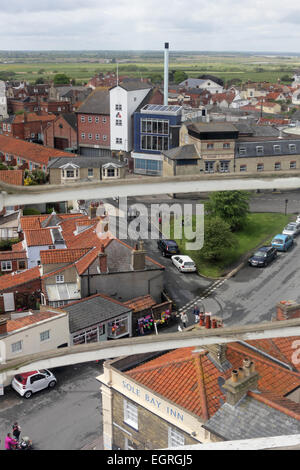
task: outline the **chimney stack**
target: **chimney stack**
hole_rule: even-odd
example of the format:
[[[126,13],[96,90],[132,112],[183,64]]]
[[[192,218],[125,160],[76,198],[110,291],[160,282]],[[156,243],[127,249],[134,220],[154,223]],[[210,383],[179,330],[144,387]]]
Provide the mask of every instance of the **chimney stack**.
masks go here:
[[[92,219],[96,218],[97,214],[97,210],[99,203],[91,203],[88,210],[90,220],[91,219]]]
[[[219,370],[227,370],[231,368],[232,366],[226,357],[227,345],[226,343],[222,343],[220,344],[213,344],[205,346],[205,349],[209,350],[208,351],[208,356],[207,356],[214,364]]]
[[[168,77],[169,71],[169,43],[167,42],[165,43],[164,54],[164,106],[168,106],[168,83],[169,75]]]
[[[99,263],[100,273],[106,273],[108,272],[107,261],[107,254],[105,253],[104,246],[102,245],[98,254],[99,259]]]
[[[277,311],[276,320],[280,321],[281,320],[286,320],[296,318],[300,318],[300,304],[295,302],[296,301],[282,301],[278,303],[276,307]]]
[[[259,376],[255,369],[255,366],[253,362],[246,358],[243,362],[243,367],[239,367],[239,368],[232,371],[231,376],[225,383],[223,387],[226,391],[226,399],[227,403],[233,406],[239,402],[247,393],[250,390],[256,390],[257,388]]]
[[[135,246],[132,252],[132,268],[134,271],[143,270],[145,269],[145,263],[146,251],[144,250],[144,246],[142,241],[139,242],[141,243],[135,243]]]
[[[7,334],[7,319],[1,319],[0,322],[0,335]]]

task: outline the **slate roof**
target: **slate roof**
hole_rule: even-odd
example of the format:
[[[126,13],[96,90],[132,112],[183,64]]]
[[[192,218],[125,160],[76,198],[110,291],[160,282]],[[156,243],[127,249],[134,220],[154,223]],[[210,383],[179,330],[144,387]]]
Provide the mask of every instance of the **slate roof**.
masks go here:
[[[43,228],[50,227],[54,227],[61,223],[63,219],[61,219],[59,215],[58,215],[54,212],[52,212],[47,218],[42,221],[41,222],[41,227]]]
[[[96,294],[88,298],[70,303],[62,308],[69,313],[69,325],[71,334],[96,324],[100,322],[108,320],[127,313],[132,310],[121,303],[102,294]]]
[[[222,405],[220,409],[205,423],[204,428],[226,440],[232,440],[247,439],[272,436],[295,434],[300,433],[300,421],[287,415],[284,413],[256,400],[256,399],[247,395],[236,405],[232,406],[226,403]]]
[[[194,144],[189,144],[171,149],[162,153],[172,160],[198,159],[197,160],[201,158],[198,153]]]
[[[110,115],[110,98],[108,90],[101,90],[95,89],[87,98],[80,107],[75,111],[78,113],[99,114],[104,115]]]
[[[135,79],[129,79],[125,81],[124,81],[117,86],[119,86],[124,89],[128,91],[131,91],[148,89],[152,88],[152,85],[148,83],[140,81],[141,80]]]
[[[239,122],[234,124],[237,129],[238,129],[239,133],[239,137],[242,137],[241,133],[242,134],[248,134],[252,136],[263,137],[278,137],[280,133],[279,130],[269,125],[260,125],[260,126],[249,123],[248,123]]]
[[[241,137],[236,140],[235,152],[237,158],[250,157],[262,157],[271,156],[290,155],[291,158],[296,155],[299,155],[300,151],[300,138],[297,139],[294,135],[288,136],[285,135],[283,139],[277,138],[271,139],[267,137]],[[256,147],[263,147],[263,153],[257,153]],[[240,148],[245,148],[246,150],[245,154],[240,154]],[[292,151],[289,146],[290,144],[295,145],[295,149],[296,150]],[[280,146],[280,149],[275,151],[274,145]]]
[[[112,158],[102,157],[97,157],[87,156],[85,157],[79,157],[69,158],[61,157],[55,158],[50,160],[48,164],[48,169],[55,168],[59,168],[67,164],[74,164],[81,168],[99,168],[106,164],[111,163],[115,163],[122,168],[125,164],[116,159]]]
[[[238,130],[234,125],[228,122],[194,122],[192,123],[187,125],[188,129],[190,129],[197,133],[218,132],[237,132]]]
[[[66,113],[61,115],[61,117],[75,130],[77,130],[77,117],[75,113]]]

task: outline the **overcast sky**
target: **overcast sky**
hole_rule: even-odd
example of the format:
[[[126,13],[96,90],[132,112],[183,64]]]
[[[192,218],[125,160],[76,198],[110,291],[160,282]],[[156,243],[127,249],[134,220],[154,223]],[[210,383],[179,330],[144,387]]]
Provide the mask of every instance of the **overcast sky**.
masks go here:
[[[80,50],[84,49],[103,50],[161,50],[165,41],[170,41],[170,50],[249,51],[300,52],[300,6],[296,0],[219,0],[210,1],[198,0],[0,0],[0,50]]]

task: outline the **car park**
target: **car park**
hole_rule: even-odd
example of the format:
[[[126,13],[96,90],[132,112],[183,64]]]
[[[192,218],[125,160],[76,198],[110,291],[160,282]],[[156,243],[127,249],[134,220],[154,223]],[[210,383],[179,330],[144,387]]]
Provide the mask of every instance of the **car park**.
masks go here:
[[[285,235],[289,235],[293,237],[297,236],[300,232],[300,223],[292,222],[285,227],[282,233]]]
[[[161,251],[163,256],[171,256],[179,253],[179,248],[176,242],[172,240],[159,239],[157,242],[158,249]]]
[[[271,246],[263,246],[260,248],[249,258],[248,263],[251,266],[264,267],[266,266],[273,260],[277,257],[277,249]]]
[[[188,256],[184,255],[176,255],[171,257],[172,263],[176,266],[179,271],[184,272],[195,272],[197,269],[195,264],[192,259]]]
[[[277,234],[273,239],[272,242],[272,246],[277,249],[275,250],[282,251],[286,251],[293,245],[294,241],[293,237],[292,237],[288,235],[281,234]]]
[[[13,389],[22,396],[29,398],[35,393],[46,388],[52,388],[56,386],[57,380],[52,372],[48,370],[44,369],[42,370],[38,370],[17,374],[13,379],[11,384]]]

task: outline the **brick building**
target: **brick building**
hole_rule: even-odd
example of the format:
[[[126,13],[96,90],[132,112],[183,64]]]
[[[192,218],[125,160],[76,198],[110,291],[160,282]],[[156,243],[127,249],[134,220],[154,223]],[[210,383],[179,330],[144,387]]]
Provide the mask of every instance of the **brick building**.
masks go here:
[[[0,312],[3,313],[16,310],[19,308],[36,308],[38,303],[40,303],[41,283],[41,276],[39,267],[33,267],[35,268],[25,270],[19,273],[13,273],[2,275],[0,278]]]
[[[50,122],[49,122],[44,130],[44,144],[45,146],[59,149],[63,150],[69,148],[77,149],[77,119],[75,114],[71,113],[58,115]]]
[[[2,274],[6,274],[10,272],[22,271],[23,270],[27,269],[28,265],[27,264],[27,259],[26,252],[24,251],[0,251],[0,271]]]
[[[93,156],[106,157],[111,155],[110,148],[110,99],[108,90],[95,89],[88,97],[81,106],[77,109],[77,122],[78,144],[80,155]]]
[[[0,133],[6,136],[18,138],[23,140],[36,141],[43,141],[43,135],[47,125],[54,121],[57,116],[49,114],[43,115],[39,115],[35,113],[29,113],[25,112],[22,114],[14,115],[5,120],[0,123]]]

